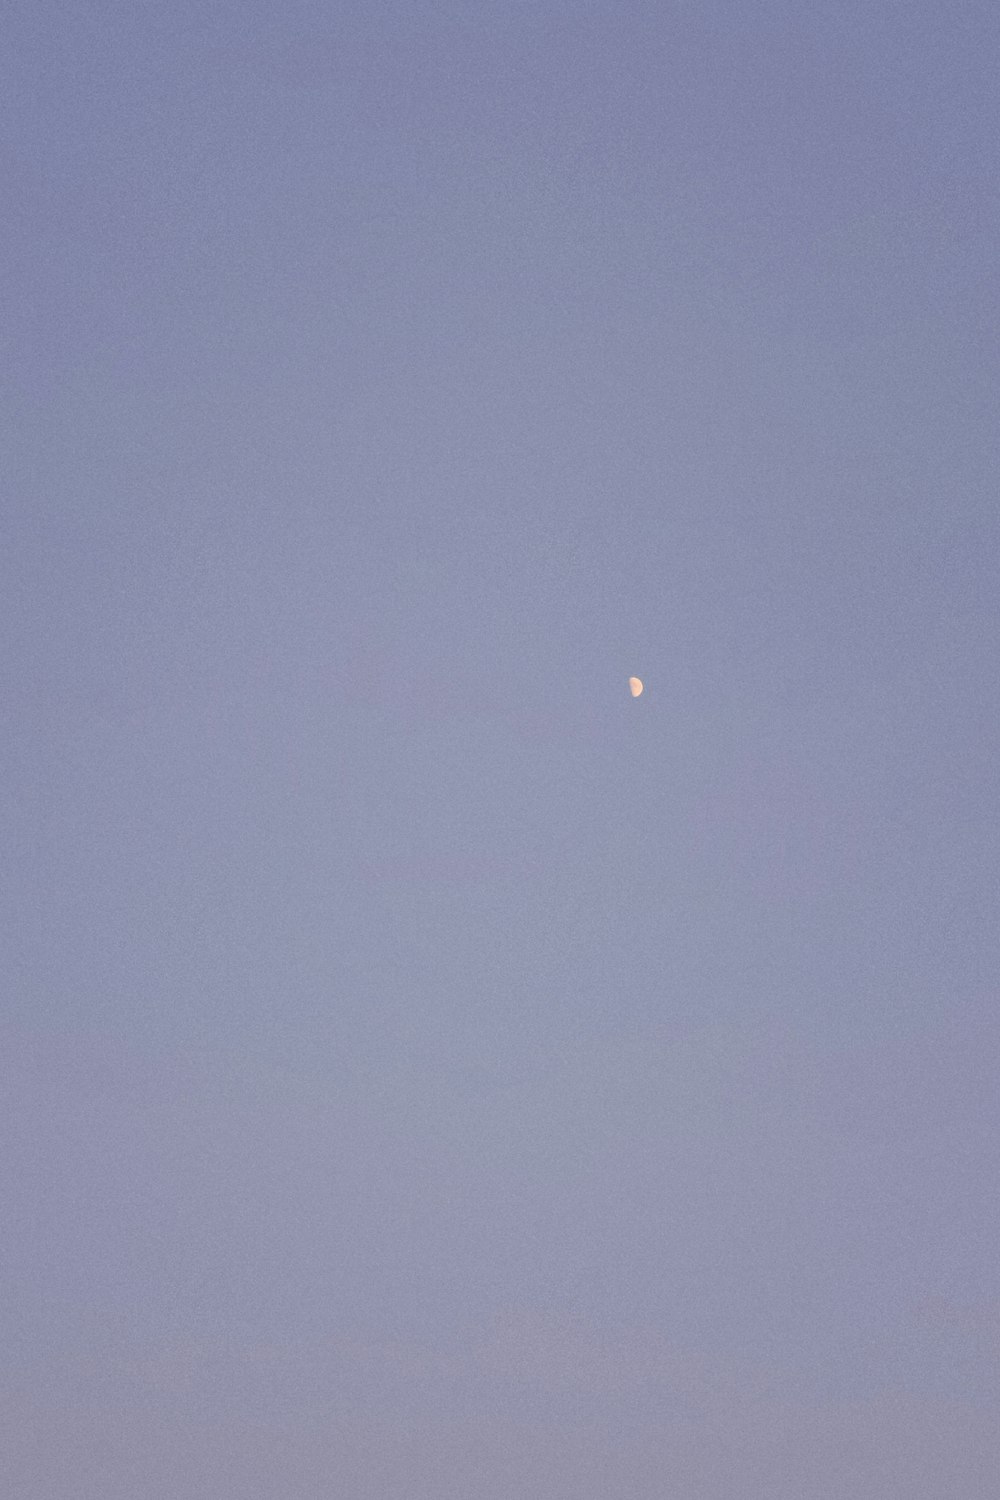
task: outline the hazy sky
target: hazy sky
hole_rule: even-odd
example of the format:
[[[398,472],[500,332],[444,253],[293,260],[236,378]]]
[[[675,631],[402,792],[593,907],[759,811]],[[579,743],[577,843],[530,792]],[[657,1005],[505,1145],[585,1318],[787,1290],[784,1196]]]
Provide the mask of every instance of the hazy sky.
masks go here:
[[[9,0],[3,24],[2,776],[1,1475],[18,1500],[994,1500],[1000,1463],[1000,1020],[998,118],[1000,11],[985,0],[156,0]]]

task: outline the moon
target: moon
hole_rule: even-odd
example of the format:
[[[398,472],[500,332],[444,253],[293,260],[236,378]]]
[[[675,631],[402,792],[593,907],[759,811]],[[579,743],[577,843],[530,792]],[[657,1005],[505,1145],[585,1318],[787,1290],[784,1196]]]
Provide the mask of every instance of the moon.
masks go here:
[[[642,694],[643,690],[643,683],[638,677],[632,676],[629,679],[629,688],[633,697],[636,698]]]

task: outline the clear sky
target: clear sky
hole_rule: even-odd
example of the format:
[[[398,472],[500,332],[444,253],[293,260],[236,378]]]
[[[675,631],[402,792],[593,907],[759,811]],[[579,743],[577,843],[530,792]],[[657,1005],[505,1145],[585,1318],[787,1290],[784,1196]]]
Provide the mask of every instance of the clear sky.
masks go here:
[[[228,0],[9,0],[2,25],[3,327],[0,1216],[3,1493],[31,1500],[993,1500],[1000,1463],[998,547],[998,8],[982,0]]]

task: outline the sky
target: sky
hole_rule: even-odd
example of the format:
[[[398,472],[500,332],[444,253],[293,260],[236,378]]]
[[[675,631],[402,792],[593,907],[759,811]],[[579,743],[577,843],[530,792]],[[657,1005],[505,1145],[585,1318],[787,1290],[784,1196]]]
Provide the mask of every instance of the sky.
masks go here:
[[[10,0],[3,19],[0,682],[0,1473],[21,1500],[858,1500],[992,1500],[1000,1467],[1000,1092],[1000,917],[997,99],[1000,11],[977,0],[323,0]]]

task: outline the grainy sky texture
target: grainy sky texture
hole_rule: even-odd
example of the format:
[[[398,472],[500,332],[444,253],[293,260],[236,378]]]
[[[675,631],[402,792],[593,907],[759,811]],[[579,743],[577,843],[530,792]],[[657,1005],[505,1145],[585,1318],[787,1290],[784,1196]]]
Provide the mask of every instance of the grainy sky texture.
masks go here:
[[[10,0],[3,24],[2,939],[2,1492],[28,1500],[994,1500],[1000,1464],[998,574],[998,8],[971,0],[397,0]]]

